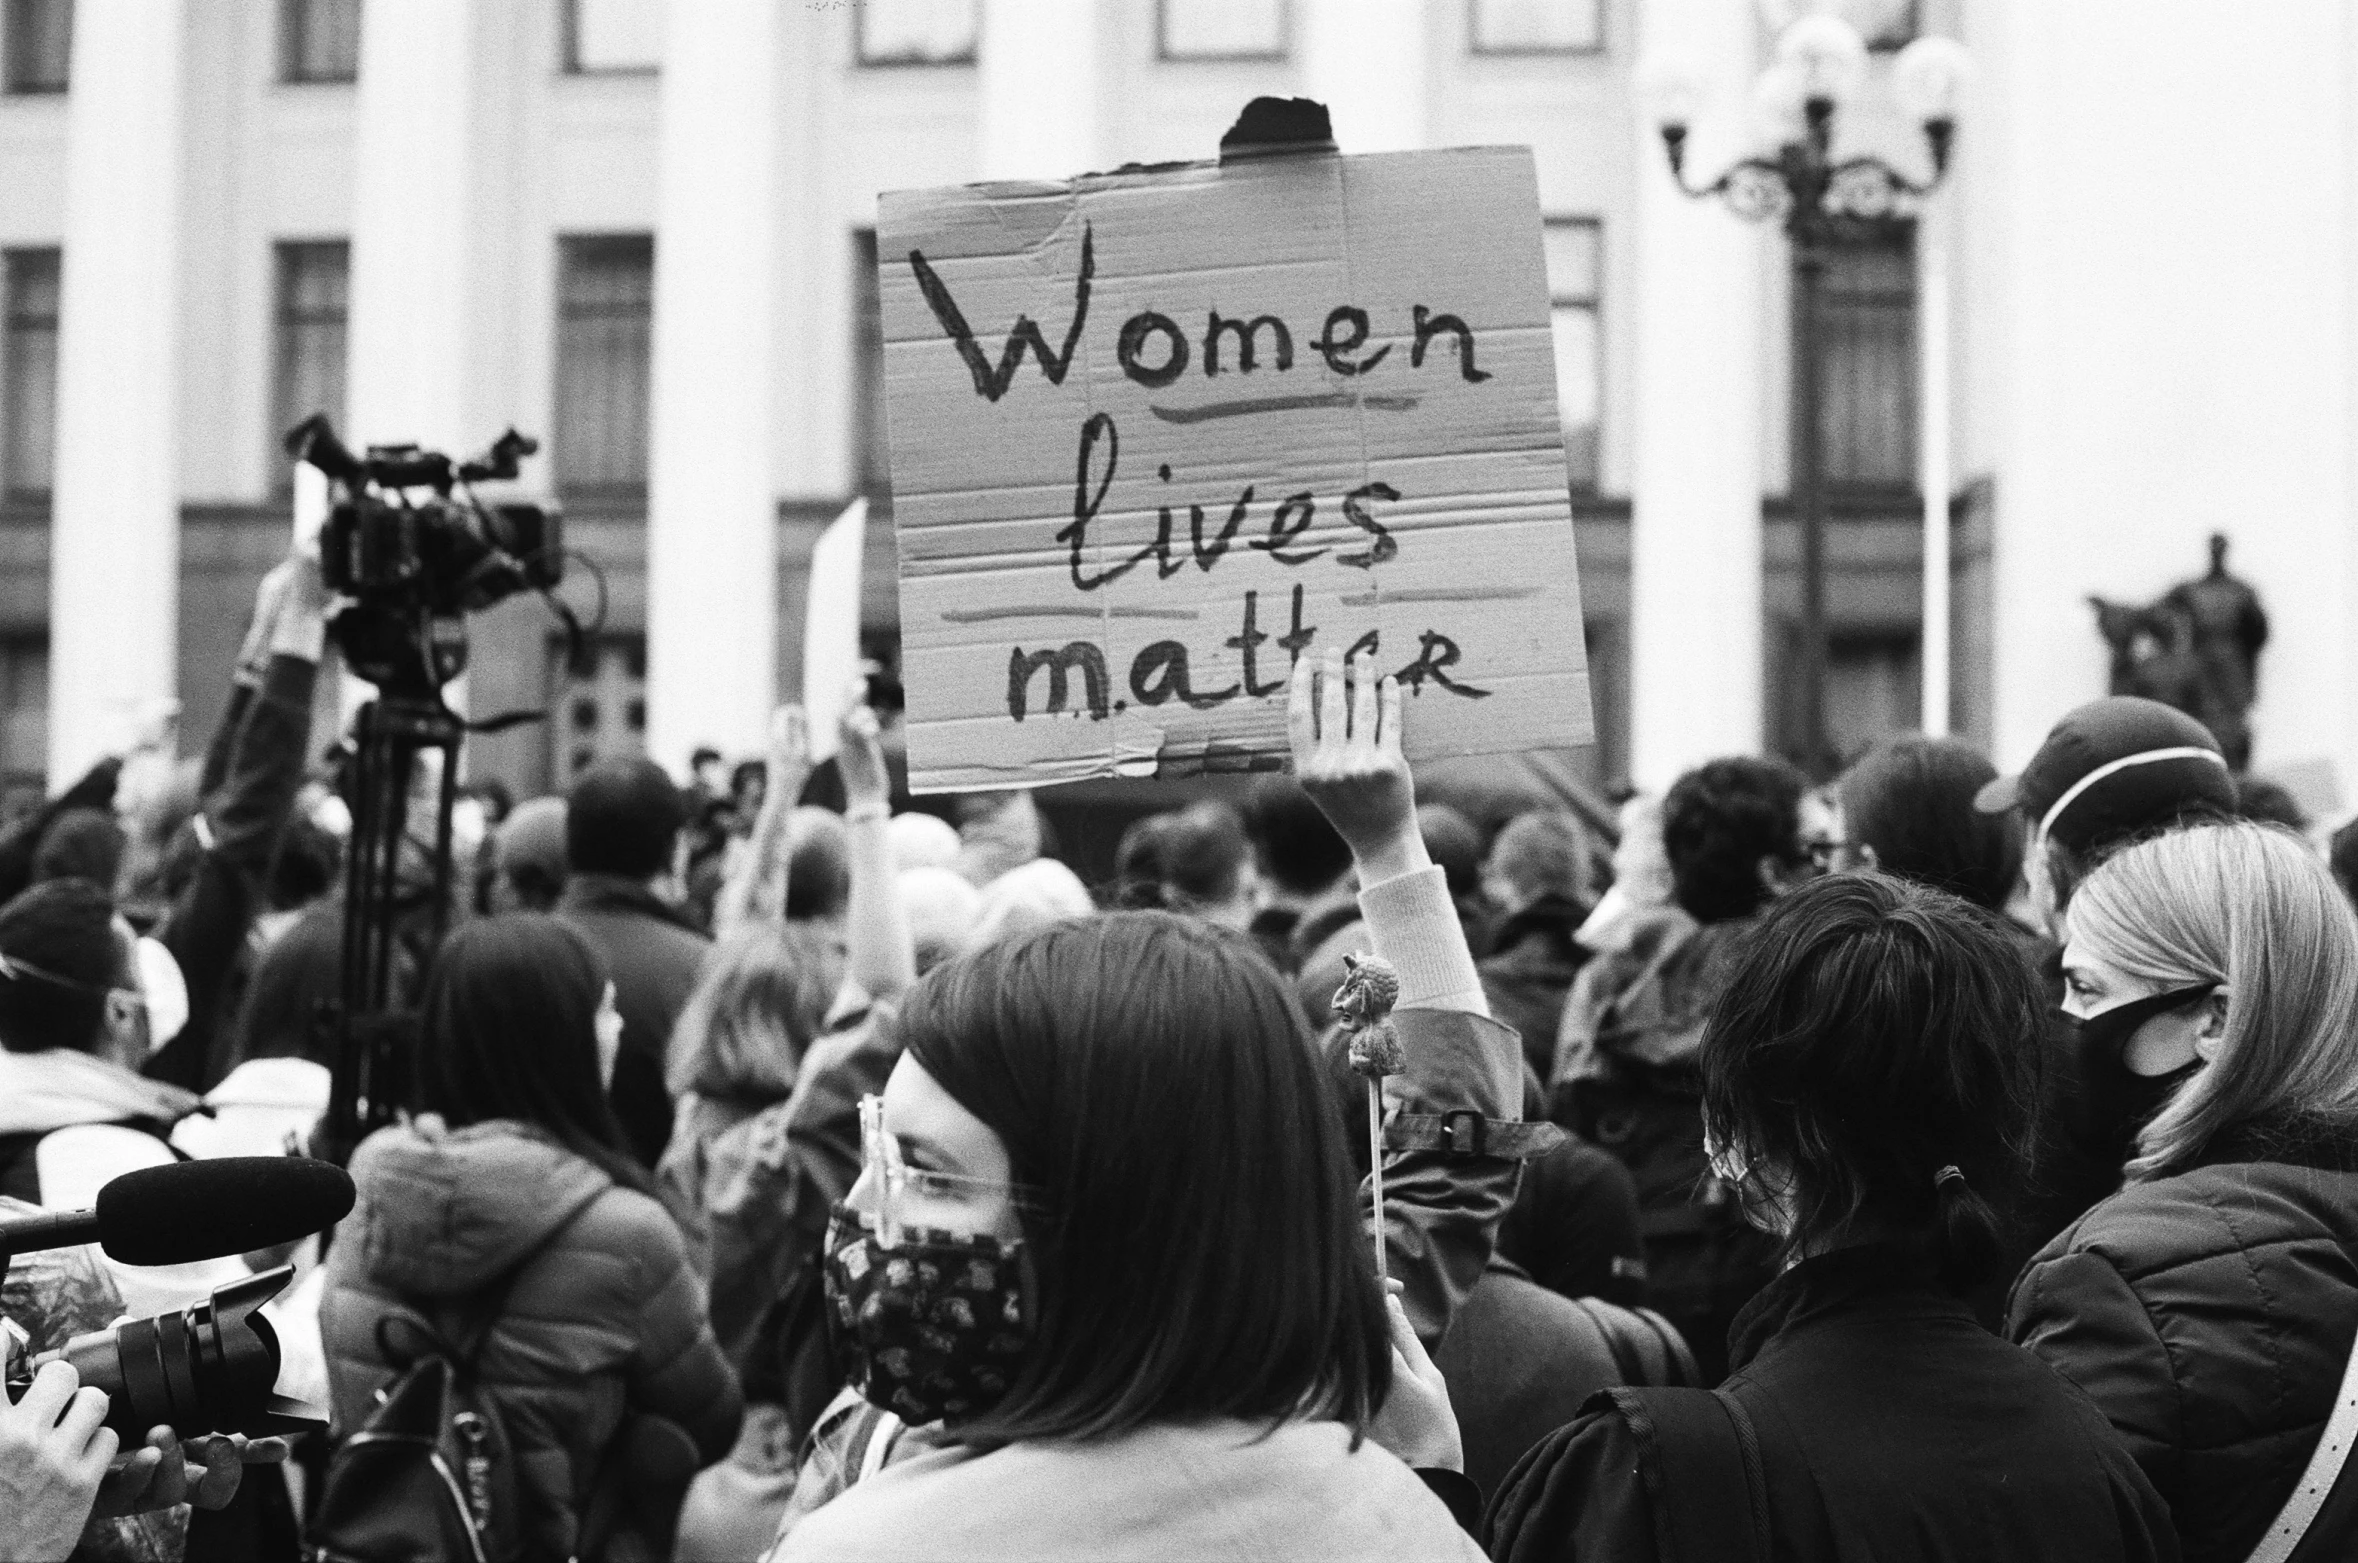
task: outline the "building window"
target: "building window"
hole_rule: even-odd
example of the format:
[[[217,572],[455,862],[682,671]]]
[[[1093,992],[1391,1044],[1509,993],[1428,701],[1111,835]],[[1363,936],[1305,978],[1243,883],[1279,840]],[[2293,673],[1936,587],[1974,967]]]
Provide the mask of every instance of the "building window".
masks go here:
[[[576,657],[561,639],[552,644],[550,654],[550,708],[557,716],[552,728],[551,785],[563,789],[592,765],[609,758],[635,758],[645,754],[646,700],[646,649],[643,634],[604,633],[586,637]]]
[[[0,787],[9,798],[28,788],[38,803],[45,780],[49,669],[49,652],[46,637],[37,634],[11,636],[0,640]]]
[[[664,16],[661,0],[565,0],[563,11],[563,69],[570,74],[653,72],[659,69],[663,44]]]
[[[873,229],[858,229],[852,234],[853,403],[852,432],[856,490],[872,496],[884,494],[890,487],[890,455],[884,384],[881,311],[876,238]]]
[[[282,7],[283,79],[291,83],[349,83],[358,80],[362,0],[285,0]]]
[[[561,239],[556,366],[554,471],[565,492],[634,497],[644,495],[648,464],[653,239],[644,234]]]
[[[1279,61],[1287,57],[1287,0],[1158,0],[1158,57],[1168,61],[1200,60]]]
[[[1565,54],[1595,52],[1603,48],[1602,0],[1470,0],[1471,51],[1478,55]]]
[[[853,8],[857,62],[862,66],[931,66],[972,64],[975,58],[978,27],[978,0],[863,0]]]
[[[11,94],[62,93],[69,85],[73,0],[6,0],[4,45],[6,90]]]
[[[0,284],[4,284],[4,329],[0,329],[0,486],[10,498],[46,500],[52,487],[57,384],[60,283],[60,251],[51,248],[6,251],[0,258]]]
[[[349,257],[349,245],[341,240],[277,244],[274,321],[274,398],[270,448],[272,465],[281,486],[291,483],[291,466],[285,461],[281,442],[289,428],[316,413],[323,413],[340,429],[345,427]]]
[[[1593,490],[1600,483],[1600,430],[1602,394],[1601,275],[1601,226],[1594,218],[1547,219],[1543,235],[1550,296],[1560,422],[1572,485]]]
[[[1909,488],[1915,480],[1916,440],[1915,287],[1911,236],[1904,228],[1874,241],[1839,246],[1826,252],[1818,319],[1820,468],[1826,483],[1878,488]]]

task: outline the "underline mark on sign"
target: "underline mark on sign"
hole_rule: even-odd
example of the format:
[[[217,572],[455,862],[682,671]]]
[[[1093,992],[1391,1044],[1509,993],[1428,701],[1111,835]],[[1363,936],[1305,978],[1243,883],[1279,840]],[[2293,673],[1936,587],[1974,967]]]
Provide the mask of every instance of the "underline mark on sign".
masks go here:
[[[1541,587],[1478,587],[1462,588],[1435,587],[1394,589],[1382,592],[1372,591],[1345,595],[1339,600],[1347,607],[1370,607],[1393,602],[1464,602],[1521,599],[1541,595]]]
[[[989,608],[945,610],[940,616],[945,622],[966,624],[1013,618],[1053,617],[1095,620],[1102,617],[1183,621],[1195,621],[1200,613],[1190,609],[1165,609],[1119,606],[1104,610],[1093,606],[1015,605]]]
[[[1345,389],[1326,392],[1239,399],[1205,404],[1190,408],[1174,408],[1155,405],[1150,410],[1161,421],[1184,425],[1237,416],[1294,409],[1363,407],[1381,411],[1412,411],[1422,398],[1414,395],[1379,395],[1361,396]]]

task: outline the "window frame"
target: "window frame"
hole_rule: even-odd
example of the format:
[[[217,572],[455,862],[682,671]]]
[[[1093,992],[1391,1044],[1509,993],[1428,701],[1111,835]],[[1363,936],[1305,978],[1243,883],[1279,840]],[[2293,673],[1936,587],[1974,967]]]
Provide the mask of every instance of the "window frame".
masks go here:
[[[566,77],[624,79],[654,77],[660,74],[660,61],[641,65],[584,65],[580,58],[580,0],[562,0],[560,7],[560,29],[558,75]]]
[[[279,80],[282,85],[305,86],[348,86],[357,84],[361,42],[361,17],[355,16],[352,69],[350,74],[312,74],[305,67],[305,50],[314,0],[281,0],[278,7],[280,49]],[[355,12],[366,1],[357,0]]]
[[[855,69],[884,71],[971,68],[978,62],[981,26],[980,0],[966,0],[973,20],[964,54],[935,59],[905,58],[871,58],[866,29],[868,6],[853,0],[848,6],[852,13],[852,61]]]
[[[58,348],[62,322],[62,245],[28,245],[0,248],[0,506],[46,506],[54,496],[56,436]],[[10,458],[16,443],[18,410],[15,404],[16,366],[13,361],[20,327],[18,268],[31,258],[46,259],[59,302],[45,320],[51,340],[51,381],[49,399],[52,420],[49,436],[50,484],[44,487],[20,486]]]
[[[567,500],[644,505],[652,466],[654,274],[655,234],[641,229],[558,233],[555,248],[556,273],[553,293],[549,465],[550,479],[558,495]],[[573,311],[587,308],[570,300],[566,282],[577,257],[602,245],[618,252],[623,246],[643,247],[648,260],[645,323],[647,347],[643,396],[647,417],[641,433],[640,475],[635,479],[585,481],[568,473],[566,333],[569,320],[588,317]]]
[[[1788,471],[1796,465],[1801,441],[1811,438],[1811,419],[1818,421],[1818,466],[1820,487],[1829,496],[1904,499],[1915,494],[1919,480],[1922,392],[1919,375],[1918,353],[1922,303],[1916,249],[1918,234],[1914,218],[1854,220],[1821,253],[1820,264],[1828,269],[1819,280],[1817,336],[1819,407],[1804,407],[1800,393],[1802,363],[1797,329],[1788,328],[1788,399],[1792,408],[1788,421]],[[1892,250],[1901,257],[1907,282],[1904,317],[1908,335],[1907,349],[1898,356],[1899,372],[1906,386],[1907,403],[1898,422],[1905,442],[1906,472],[1898,477],[1858,477],[1833,471],[1838,447],[1823,419],[1831,409],[1828,319],[1836,298],[1831,268],[1838,253],[1864,250]],[[1798,265],[1788,265],[1790,310],[1797,324],[1801,281]],[[1865,296],[1849,289],[1852,298]]]
[[[1471,59],[1552,59],[1602,57],[1610,53],[1610,10],[1607,0],[1588,0],[1596,19],[1594,42],[1583,45],[1556,46],[1538,45],[1490,45],[1483,41],[1481,23],[1481,0],[1465,0],[1466,52]]]
[[[282,444],[289,425],[296,359],[292,326],[326,324],[325,315],[297,318],[293,297],[296,278],[295,258],[302,252],[340,251],[343,259],[343,303],[338,321],[342,334],[342,364],[340,369],[345,405],[328,412],[340,430],[345,426],[350,404],[351,244],[347,238],[274,239],[271,247],[272,267],[270,427],[265,455],[273,492],[282,495],[292,490],[293,469]]]
[[[1542,216],[1544,261],[1544,231],[1587,229],[1593,231],[1594,275],[1590,292],[1584,296],[1559,292],[1552,277],[1548,279],[1551,349],[1554,314],[1560,308],[1585,308],[1593,319],[1596,345],[1595,371],[1596,415],[1594,425],[1595,471],[1584,479],[1567,472],[1573,493],[1596,494],[1603,492],[1605,436],[1609,410],[1608,387],[1609,383],[1605,304],[1607,267],[1606,222],[1600,213],[1565,213]]]
[[[1293,0],[1270,0],[1278,14],[1278,41],[1274,51],[1247,51],[1202,53],[1173,51],[1169,34],[1169,19],[1174,0],[1155,0],[1155,60],[1163,64],[1283,64],[1292,58],[1295,33]]]
[[[74,20],[74,0],[5,0],[5,10],[0,12],[0,96],[33,98],[62,96],[71,90]],[[47,6],[62,12],[66,32],[62,74],[55,79],[28,79],[20,74],[20,63],[25,60],[27,51],[19,42],[23,19],[38,7]]]

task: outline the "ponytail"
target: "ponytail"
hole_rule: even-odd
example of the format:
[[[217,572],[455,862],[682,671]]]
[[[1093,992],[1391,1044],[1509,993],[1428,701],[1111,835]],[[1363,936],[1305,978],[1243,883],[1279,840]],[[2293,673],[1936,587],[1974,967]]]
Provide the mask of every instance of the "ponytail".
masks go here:
[[[1934,1174],[1934,1199],[1938,1210],[1934,1234],[1935,1254],[1941,1277],[1948,1286],[1961,1291],[1987,1278],[2000,1262],[2002,1249],[1999,1216],[1984,1196],[1970,1184],[1960,1167],[1949,1163]]]

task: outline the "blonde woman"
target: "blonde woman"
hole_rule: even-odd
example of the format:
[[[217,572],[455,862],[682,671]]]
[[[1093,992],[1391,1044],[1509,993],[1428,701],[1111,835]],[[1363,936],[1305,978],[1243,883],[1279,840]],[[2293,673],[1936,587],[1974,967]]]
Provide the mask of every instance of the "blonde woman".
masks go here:
[[[2241,1563],[2265,1537],[2317,1448],[2358,1329],[2358,922],[2323,862],[2295,836],[2272,827],[2236,822],[2189,829],[2134,845],[2093,872],[2069,904],[2065,1011],[2082,1025],[2087,1058],[2132,1082],[2172,1082],[2163,1105],[2140,1134],[2124,1187],[2051,1242],[2018,1277],[2009,1307],[2009,1333],[2089,1394],[2112,1421],[2171,1508],[2188,1563]],[[2358,1538],[2311,1533],[2318,1556],[2352,1556]]]

